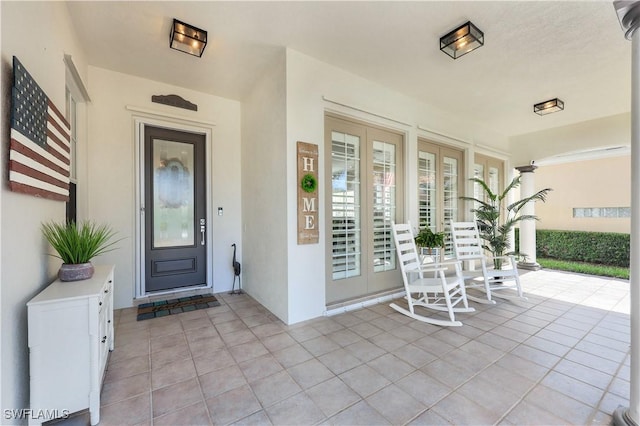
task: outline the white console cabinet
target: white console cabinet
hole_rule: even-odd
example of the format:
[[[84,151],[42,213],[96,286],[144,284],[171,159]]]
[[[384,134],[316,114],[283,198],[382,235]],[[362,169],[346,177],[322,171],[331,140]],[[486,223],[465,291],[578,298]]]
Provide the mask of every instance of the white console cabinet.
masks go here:
[[[89,408],[92,425],[96,425],[100,418],[100,393],[109,351],[114,349],[113,314],[113,287],[114,265],[96,265],[93,278],[87,280],[71,282],[55,281],[27,303],[28,311],[28,341],[30,361],[30,407],[32,413],[45,413],[45,417],[55,412],[60,416]],[[51,418],[35,417],[31,419],[30,424],[38,424]]]

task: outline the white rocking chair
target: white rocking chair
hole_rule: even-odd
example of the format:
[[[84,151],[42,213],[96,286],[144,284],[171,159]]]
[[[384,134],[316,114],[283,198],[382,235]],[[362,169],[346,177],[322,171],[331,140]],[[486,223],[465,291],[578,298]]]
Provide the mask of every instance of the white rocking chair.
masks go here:
[[[462,326],[462,322],[455,320],[455,312],[472,312],[476,310],[468,306],[463,278],[461,274],[460,262],[434,263],[422,266],[416,248],[410,224],[393,224],[393,232],[397,253],[398,260],[401,268],[408,306],[408,309],[391,302],[390,307],[402,314],[423,322],[441,326]],[[449,320],[421,315],[415,312],[416,306],[448,313]],[[446,276],[444,271],[453,266],[456,275]],[[423,275],[427,272],[433,273],[433,278],[428,278]],[[459,303],[464,306],[456,308]]]
[[[491,261],[498,259],[501,266],[498,270],[492,266],[487,266],[489,259],[485,255],[476,222],[452,222],[450,230],[456,259],[461,262],[468,261],[475,265],[479,269],[462,271],[467,289],[475,288],[485,293],[487,298],[479,298],[469,294],[468,298],[478,302],[495,304],[493,296],[505,299],[514,299],[527,300],[522,291],[515,257],[511,255],[493,258]]]

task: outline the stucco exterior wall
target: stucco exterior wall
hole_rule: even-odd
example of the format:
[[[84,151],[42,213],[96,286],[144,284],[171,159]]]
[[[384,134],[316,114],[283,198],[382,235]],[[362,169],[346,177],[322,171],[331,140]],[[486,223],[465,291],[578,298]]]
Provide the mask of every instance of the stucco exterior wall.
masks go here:
[[[537,190],[548,187],[553,189],[546,203],[536,203],[535,210],[541,221],[536,224],[538,229],[573,230],[630,233],[630,217],[618,218],[591,217],[573,218],[573,208],[604,207],[630,207],[630,186],[631,172],[629,156],[611,158],[541,166],[535,172],[535,182]]]
[[[465,172],[466,176],[472,177],[472,160],[475,152],[496,155],[488,147],[501,151],[508,149],[508,139],[480,125],[429,105],[422,103],[346,71],[288,48],[286,73],[287,91],[287,138],[287,215],[290,219],[288,223],[287,241],[289,312],[289,322],[294,323],[322,315],[325,309],[325,252],[330,230],[324,229],[327,199],[330,195],[330,188],[319,185],[319,207],[320,240],[318,244],[297,245],[297,192],[296,141],[302,141],[319,145],[319,182],[324,182],[327,153],[324,147],[324,112],[331,112],[401,132],[405,140],[405,206],[406,218],[417,224],[418,206],[417,195],[417,139],[422,137],[442,143],[460,147],[471,161],[467,161]]]
[[[3,182],[0,189],[1,244],[0,293],[0,311],[2,331],[0,335],[0,367],[1,371],[0,390],[2,410],[27,408],[29,400],[29,380],[26,303],[42,289],[54,280],[61,261],[48,255],[49,249],[41,233],[41,222],[53,220],[62,222],[65,218],[65,203],[38,198],[9,191],[6,182],[8,161],[7,157],[10,131],[10,115],[12,76],[12,57],[16,55],[46,94],[62,112],[65,108],[65,73],[64,54],[71,55],[82,78],[86,78],[87,71],[83,53],[75,39],[65,4],[60,2],[0,2],[1,14],[1,76],[2,110],[0,114],[2,125],[2,148],[0,152],[0,169]],[[23,423],[19,420],[2,418],[2,424]]]
[[[285,322],[289,322],[289,305],[287,269],[290,264],[287,255],[287,216],[285,215],[287,178],[286,169],[286,91],[285,54],[283,50],[270,67],[255,84],[242,106],[242,212],[244,257],[243,270],[245,290],[277,316]]]
[[[212,163],[212,206],[224,208],[224,216],[212,215],[208,229],[213,235],[212,258],[208,260],[213,262],[213,284],[215,292],[229,291],[233,282],[232,255],[231,244],[241,240],[241,198],[237,195],[241,192],[240,123],[240,103],[238,102],[95,67],[89,67],[88,87],[92,100],[89,110],[88,173],[88,217],[96,221],[110,223],[124,240],[117,244],[119,248],[100,257],[100,263],[115,263],[114,307],[119,308],[132,306],[135,293],[136,217],[140,212],[135,211],[137,155],[136,150],[134,123],[135,117],[149,117],[162,121],[193,125],[212,129],[212,150],[208,154]],[[151,96],[159,94],[177,94],[198,105],[198,111],[194,112],[163,105],[151,103]],[[161,116],[129,110],[128,106],[158,112]],[[242,257],[242,246],[237,256]],[[184,117],[194,121],[186,121],[180,118]]]

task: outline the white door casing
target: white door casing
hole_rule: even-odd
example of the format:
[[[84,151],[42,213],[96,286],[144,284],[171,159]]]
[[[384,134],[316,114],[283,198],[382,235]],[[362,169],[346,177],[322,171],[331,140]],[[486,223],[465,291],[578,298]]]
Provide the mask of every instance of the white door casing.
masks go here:
[[[134,125],[135,200],[134,218],[135,224],[135,298],[140,298],[148,296],[145,290],[144,282],[145,272],[144,252],[145,248],[144,242],[145,238],[144,211],[144,190],[145,186],[144,175],[144,126],[148,125],[187,132],[203,134],[205,138],[205,144],[206,158],[205,162],[206,172],[206,216],[207,230],[206,234],[207,256],[207,285],[200,288],[213,288],[213,218],[212,167],[212,136],[213,124],[211,123],[181,120],[159,114],[157,118],[150,111],[127,107],[136,113],[132,116]],[[181,289],[168,291],[168,293],[176,291],[194,290],[188,287]]]

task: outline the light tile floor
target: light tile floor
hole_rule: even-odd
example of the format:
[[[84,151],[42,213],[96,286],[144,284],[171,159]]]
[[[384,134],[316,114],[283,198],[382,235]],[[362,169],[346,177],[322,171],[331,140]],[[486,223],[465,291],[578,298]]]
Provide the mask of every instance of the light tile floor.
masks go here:
[[[247,295],[219,294],[220,307],[138,322],[134,308],[116,311],[116,348],[111,355],[102,392],[101,425],[152,425],[259,424],[290,425],[332,424],[342,425],[423,424],[507,424],[520,425],[609,424],[615,407],[629,404],[629,283],[624,281],[550,271],[537,271],[521,275],[528,302],[499,301],[495,306],[472,303],[478,312],[459,315],[464,327],[442,328],[422,323],[401,315],[384,304],[287,326]]]

